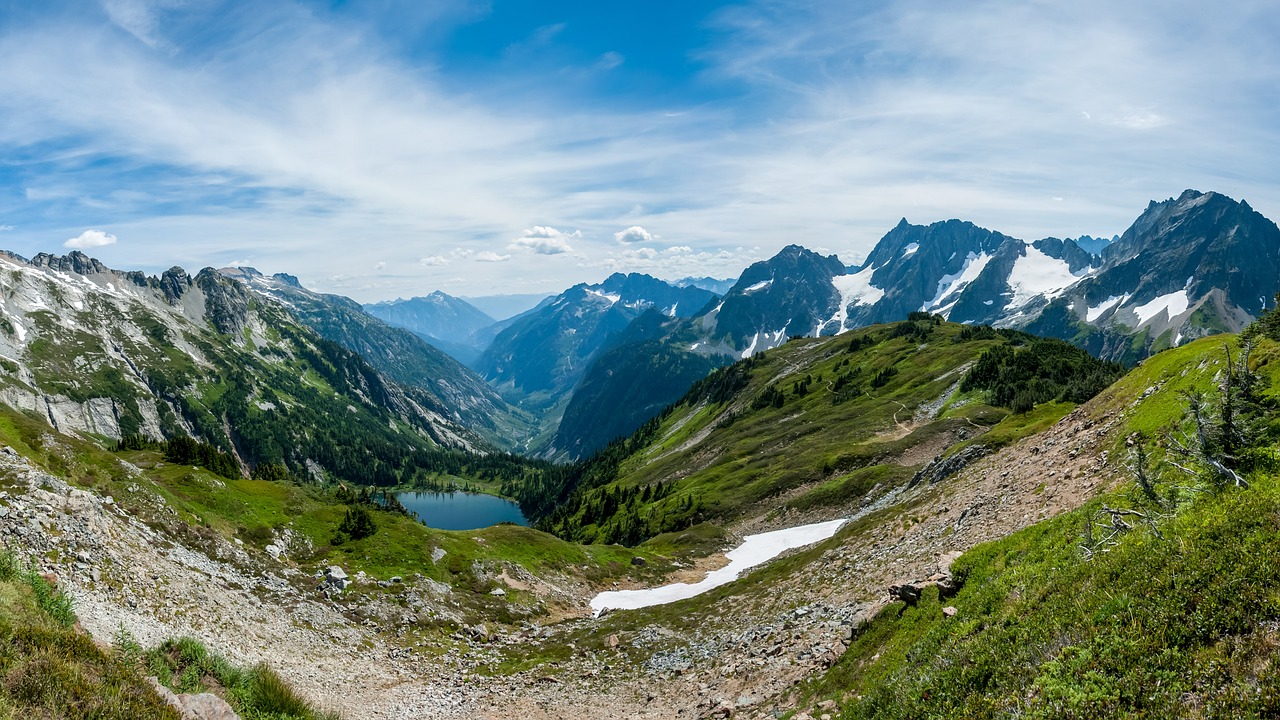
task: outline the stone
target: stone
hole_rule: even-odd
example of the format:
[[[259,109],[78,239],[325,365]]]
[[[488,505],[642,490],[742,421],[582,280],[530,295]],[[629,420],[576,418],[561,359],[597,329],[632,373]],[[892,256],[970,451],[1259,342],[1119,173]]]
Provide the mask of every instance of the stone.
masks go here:
[[[608,647],[613,648],[617,648],[621,642],[617,634],[611,634],[607,639],[607,643]]]
[[[895,600],[899,600],[904,602],[911,607],[917,604],[921,597],[922,588],[908,582],[894,585],[889,588],[889,594]]]
[[[637,557],[632,558],[630,562],[632,566],[641,567],[647,565],[647,561],[642,557]]]
[[[345,572],[340,566],[331,566],[325,570],[323,584],[338,590],[344,590],[352,583]]]
[[[164,686],[153,676],[146,679],[151,683],[157,694],[169,705],[174,708],[184,720],[240,720],[240,716],[220,697],[211,693],[187,694],[177,695]]]
[[[958,613],[958,609],[953,606],[947,606],[942,609],[944,616],[949,617],[955,617]]]
[[[491,590],[489,594],[493,596],[501,597],[505,597],[506,593],[504,589],[500,588],[496,588]]]
[[[447,551],[444,550],[438,547],[434,547],[432,550],[431,556],[433,564],[437,563],[447,555]]]
[[[403,577],[396,575],[398,576],[392,576],[389,581],[393,584],[399,584],[403,582]]]

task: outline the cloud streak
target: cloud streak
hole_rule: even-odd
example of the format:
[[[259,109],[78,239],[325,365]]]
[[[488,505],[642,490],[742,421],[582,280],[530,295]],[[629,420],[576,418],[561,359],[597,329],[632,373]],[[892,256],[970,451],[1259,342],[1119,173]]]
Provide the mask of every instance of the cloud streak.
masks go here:
[[[1189,2],[967,3],[898,2],[786,4],[749,2],[716,12],[704,47],[693,50],[703,69],[696,82],[722,91],[719,100],[696,104],[592,96],[558,76],[519,76],[463,87],[435,62],[415,62],[345,18],[283,2],[231,4],[221,35],[200,45],[184,28],[223,8],[204,3],[181,7],[164,0],[105,0],[102,23],[56,15],[34,23],[0,26],[1,149],[33,170],[0,177],[26,204],[5,216],[22,229],[5,235],[28,252],[93,226],[108,225],[130,239],[115,262],[204,265],[250,255],[267,270],[341,280],[363,301],[406,285],[417,294],[448,283],[473,293],[498,283],[512,291],[555,290],[584,279],[574,274],[606,265],[684,274],[732,273],[756,246],[764,256],[791,242],[825,246],[849,258],[862,254],[903,215],[918,223],[958,216],[1020,237],[1108,235],[1122,230],[1147,203],[1195,186],[1243,197],[1273,218],[1280,217],[1274,190],[1280,174],[1265,151],[1279,140],[1280,11],[1270,2],[1233,1],[1230,11]],[[566,29],[553,23],[534,32],[515,52],[555,42]],[[351,247],[388,264],[352,278]],[[656,227],[663,243],[689,252],[656,251],[652,258],[616,252],[654,243]],[[625,71],[632,63],[608,54],[593,56],[591,70]]]

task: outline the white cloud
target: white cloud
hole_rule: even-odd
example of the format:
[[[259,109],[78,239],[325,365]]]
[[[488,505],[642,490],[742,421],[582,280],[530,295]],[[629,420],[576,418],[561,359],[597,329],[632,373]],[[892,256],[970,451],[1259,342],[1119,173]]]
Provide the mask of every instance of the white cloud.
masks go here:
[[[200,266],[250,253],[260,268],[322,278],[349,271],[353,237],[363,239],[358,250],[401,267],[455,265],[477,293],[494,286],[542,290],[579,282],[572,263],[487,264],[462,260],[502,246],[533,218],[552,218],[561,227],[581,228],[583,237],[560,238],[587,262],[664,263],[676,255],[623,259],[622,248],[666,241],[619,228],[656,228],[689,244],[688,266],[731,275],[745,253],[717,259],[719,248],[760,246],[765,257],[787,243],[827,242],[843,257],[860,256],[902,216],[916,223],[957,217],[1024,238],[1121,232],[1147,204],[1196,186],[1247,199],[1264,214],[1280,219],[1280,167],[1256,149],[1280,145],[1280,106],[1272,101],[1280,58],[1280,5],[1271,0],[1238,0],[1227,13],[1209,3],[1178,2],[1176,13],[1154,0],[1010,3],[1005,1],[856,3],[822,0],[801,4],[745,0],[713,15],[697,82],[713,91],[715,102],[602,94],[565,74],[513,67],[507,77],[480,76],[464,88],[437,66],[416,64],[381,36],[323,3],[243,3],[232,22],[187,44],[181,32],[217,19],[221,4],[170,0],[101,0],[112,20],[142,40],[136,43],[63,12],[0,24],[0,155],[22,148],[58,148],[36,159],[53,170],[27,190],[28,206],[50,218],[70,207],[91,215],[60,215],[70,227],[108,226],[129,239],[116,263]],[[120,187],[146,187],[163,205],[125,204]],[[564,40],[551,25],[532,34],[530,43]],[[7,215],[26,234],[42,215]],[[263,239],[232,254],[224,238]],[[118,168],[159,168],[167,171],[120,178]],[[85,157],[103,157],[106,170],[88,172]],[[206,199],[221,192],[247,202],[219,204]],[[154,52],[165,41],[181,46],[179,52]]]
[[[69,239],[64,242],[64,247],[74,249],[86,249],[102,247],[112,245],[117,243],[117,239],[116,235],[110,234],[97,230],[86,230],[77,237]]]
[[[474,255],[474,260],[478,262],[493,263],[504,262],[510,259],[511,255],[503,255],[490,251],[482,251]]]
[[[181,0],[102,0],[102,6],[111,21],[151,48],[163,48],[168,49],[169,45],[159,34],[159,16],[160,11],[177,7]]]
[[[553,227],[547,226],[535,226],[525,230],[521,237],[513,240],[508,246],[509,249],[528,249],[538,254],[551,255],[572,252],[573,248],[568,242],[568,238],[581,238],[581,232],[576,230],[572,233],[567,234]]]
[[[0,225],[0,232],[6,232],[14,230],[14,226],[5,224],[7,225]]]
[[[378,261],[374,266],[374,270],[382,270],[386,268],[387,263],[384,261]]]
[[[621,231],[614,233],[615,240],[619,243],[628,244],[652,241],[656,236],[653,235],[644,228],[639,226],[633,226]]]
[[[689,253],[693,252],[693,248],[689,246],[681,245],[683,246],[672,246],[667,248],[666,252],[671,253]]]
[[[606,71],[615,69],[625,62],[625,57],[619,53],[614,51],[610,51],[603,54],[597,63],[597,67]]]

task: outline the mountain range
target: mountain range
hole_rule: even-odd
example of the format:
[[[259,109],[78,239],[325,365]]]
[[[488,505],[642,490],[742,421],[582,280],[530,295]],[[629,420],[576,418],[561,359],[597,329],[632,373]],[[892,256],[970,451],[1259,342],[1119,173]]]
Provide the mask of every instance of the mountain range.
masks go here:
[[[1188,190],[1178,197],[1151,204],[1120,237],[1107,243],[1085,237],[1085,245],[1102,250],[1094,255],[1072,239],[1021,240],[956,219],[921,226],[902,221],[879,241],[862,265],[848,268],[835,256],[824,256],[796,245],[787,246],[774,257],[751,265],[721,299],[688,318],[672,318],[635,336],[630,351],[615,347],[606,367],[586,369],[595,397],[626,397],[626,392],[608,385],[667,387],[687,374],[692,354],[705,357],[709,368],[780,346],[793,336],[818,337],[901,319],[913,312],[933,313],[957,322],[1027,330],[1035,334],[1068,340],[1100,357],[1132,364],[1154,352],[1214,333],[1238,331],[1272,304],[1280,285],[1280,228],[1246,204],[1217,193]],[[560,437],[552,447],[595,449],[611,438]],[[620,424],[632,430],[649,417],[641,411]],[[564,421],[576,428],[590,425],[567,412]],[[651,362],[656,342],[662,345],[663,362]]]

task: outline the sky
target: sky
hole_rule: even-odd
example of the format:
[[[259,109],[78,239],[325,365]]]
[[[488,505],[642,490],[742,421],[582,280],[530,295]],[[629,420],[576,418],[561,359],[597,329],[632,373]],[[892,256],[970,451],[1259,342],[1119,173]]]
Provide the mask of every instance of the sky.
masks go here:
[[[0,0],[0,247],[27,256],[80,249],[121,270],[241,265],[297,275],[305,286],[367,302],[443,291],[456,295],[553,292],[621,270],[663,277],[730,277],[793,242],[856,264],[901,217],[920,225],[956,217],[1024,239],[1121,234],[1149,203],[1192,189],[1220,191],[1280,220],[1280,42],[1280,4],[1272,0],[1164,1],[920,0],[796,1],[272,0]]]

